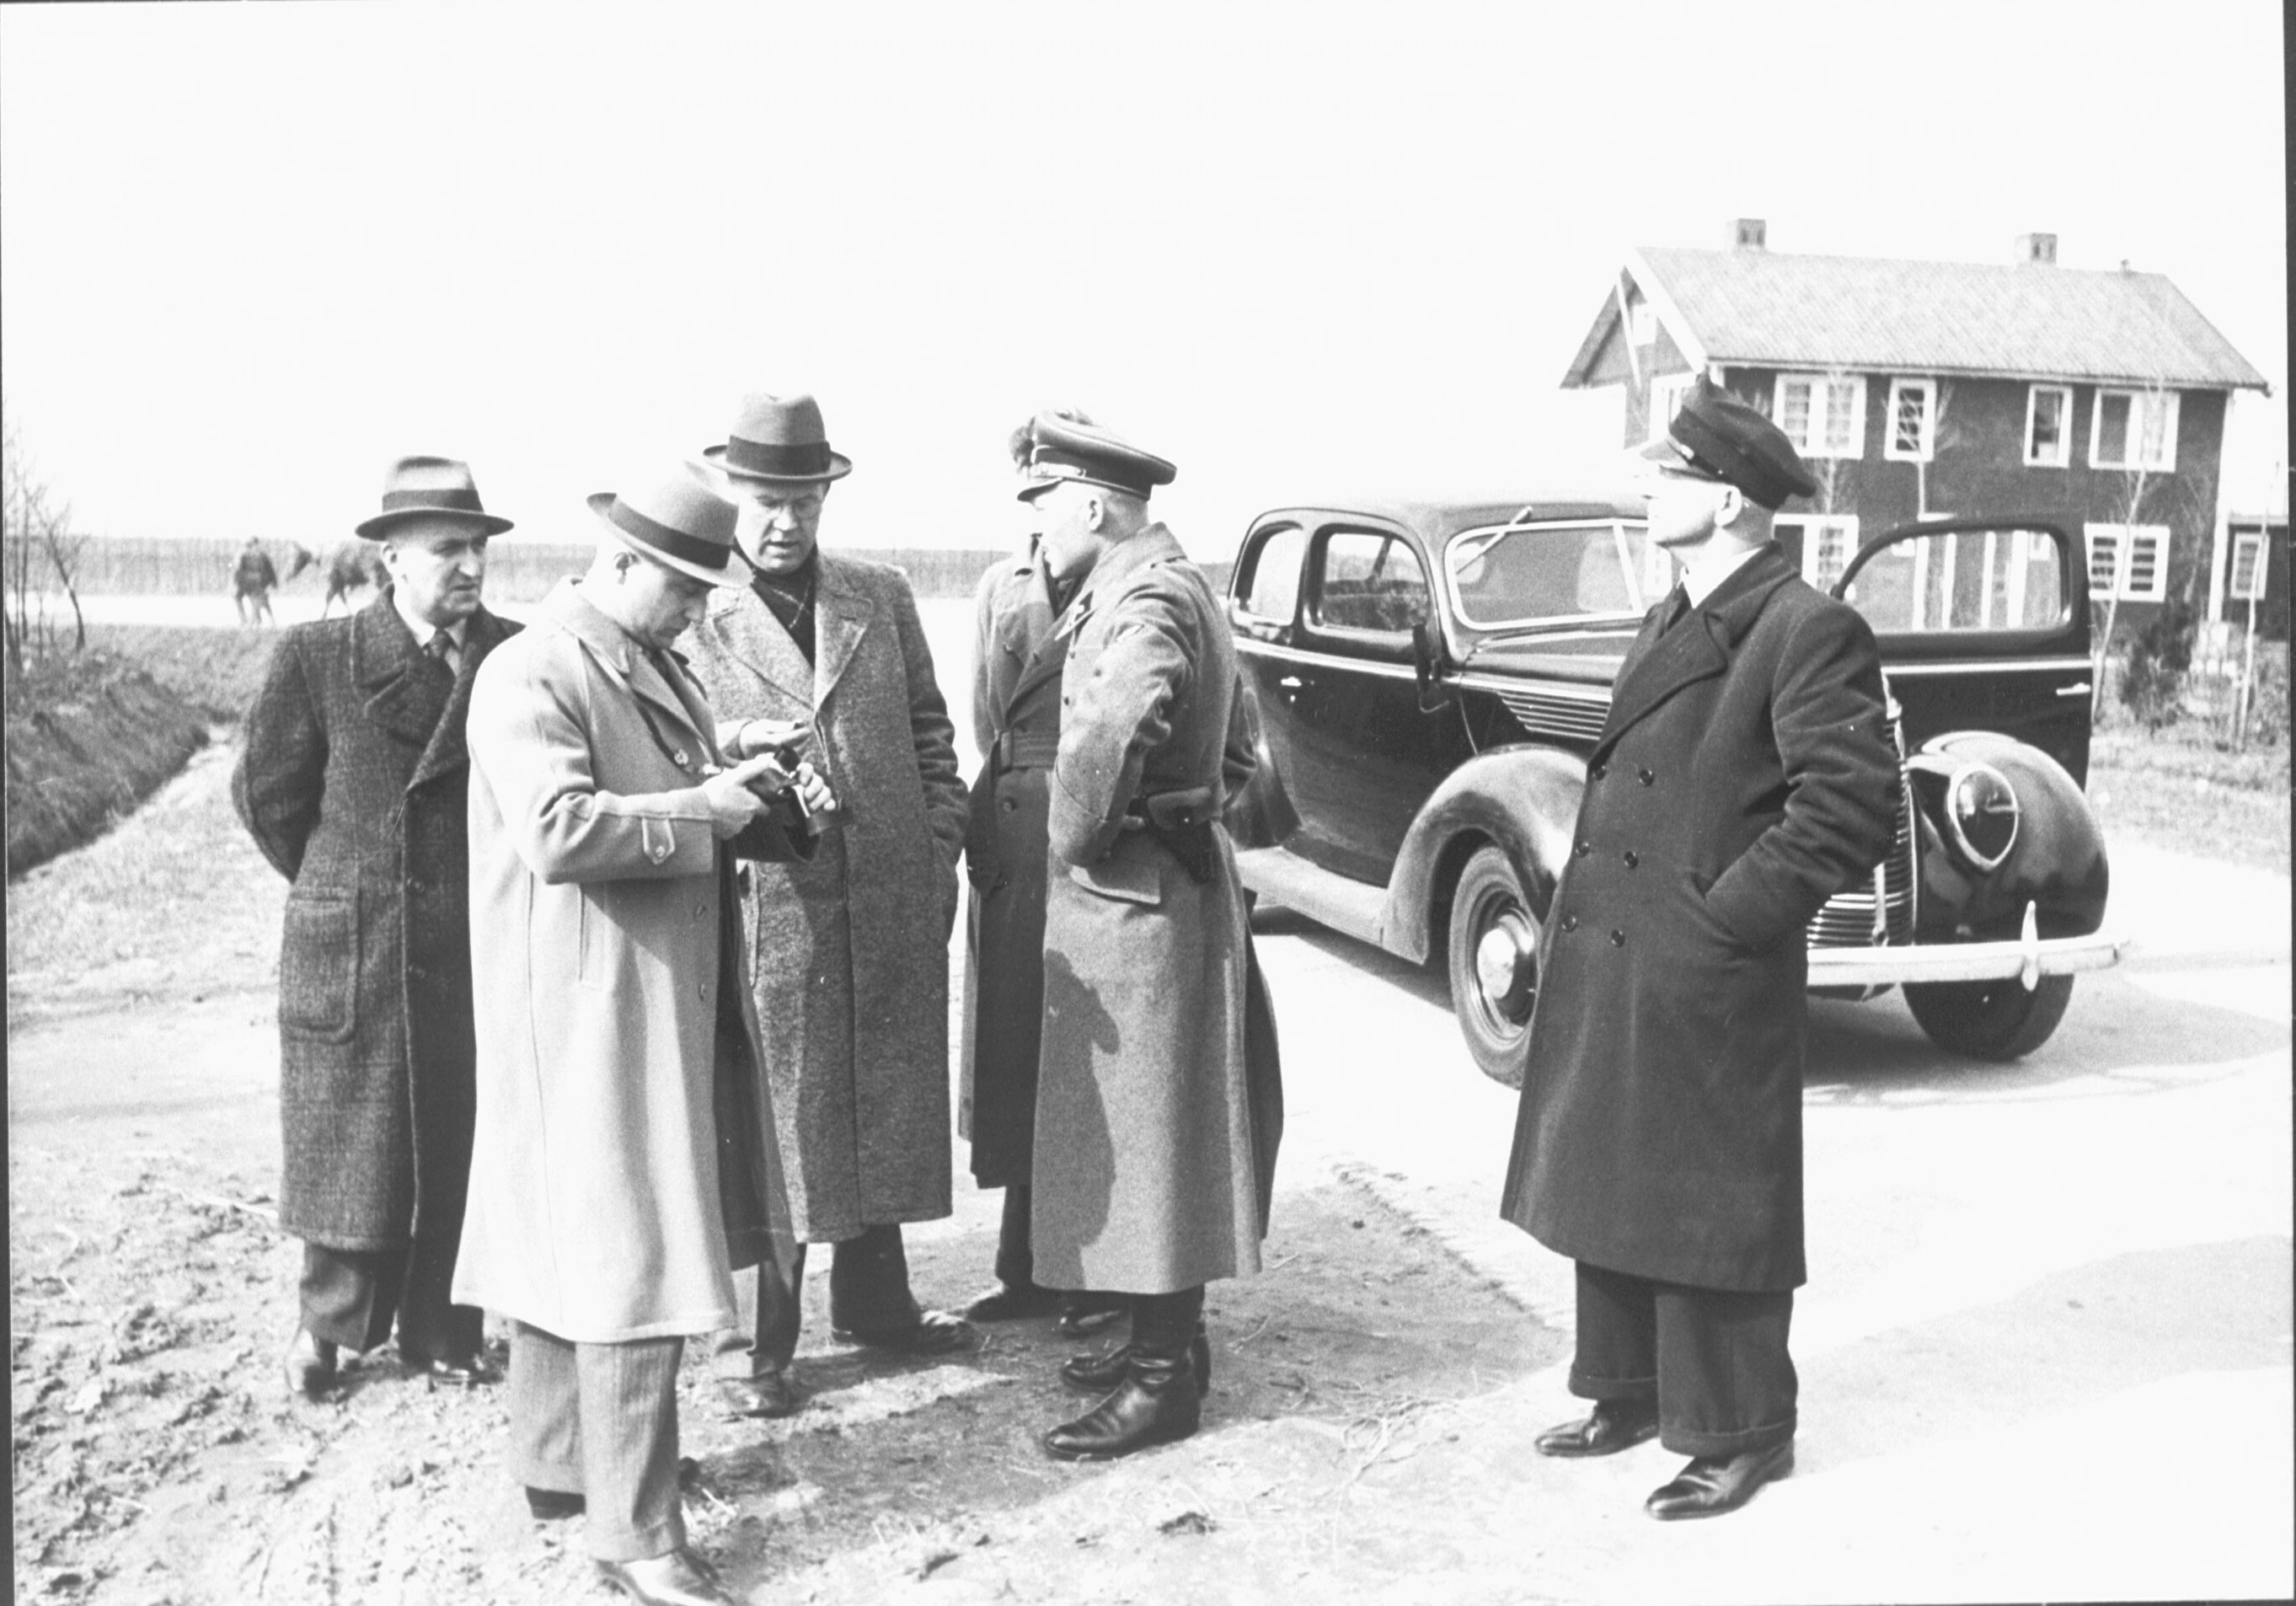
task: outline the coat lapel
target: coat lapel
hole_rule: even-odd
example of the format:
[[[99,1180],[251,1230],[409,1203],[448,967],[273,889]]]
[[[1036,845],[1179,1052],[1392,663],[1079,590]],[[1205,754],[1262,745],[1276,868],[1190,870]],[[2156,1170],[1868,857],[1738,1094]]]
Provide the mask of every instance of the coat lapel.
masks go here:
[[[709,633],[726,651],[788,698],[795,707],[809,711],[814,708],[814,671],[789,635],[755,592],[746,586],[722,589],[711,601],[709,610],[699,628]],[[820,619],[816,603],[816,650],[818,654]]]
[[[481,607],[466,627],[458,668],[447,701],[408,783],[410,791],[442,774],[465,767],[468,760],[465,736],[468,705],[476,672],[486,654],[511,633],[503,621]]]
[[[1046,681],[1059,678],[1064,666],[1070,638],[1056,634],[1047,576],[1040,567],[1029,574],[1024,604],[1008,613],[1001,623],[1001,643],[1009,654],[1021,660],[1021,668],[1004,700],[1004,712],[1019,706],[1024,697]]]
[[[694,734],[697,747],[705,753],[711,750],[710,733],[699,727],[693,713],[622,628],[581,596],[578,583],[564,582],[545,604],[549,616],[582,643],[606,668],[611,677],[632,692],[633,695],[676,722],[678,728]]]
[[[1672,629],[1658,634],[1664,603],[1647,615],[1644,629],[1622,665],[1608,720],[1589,758],[1599,760],[1628,730],[1685,687],[1723,672],[1730,661],[1729,651],[1775,590],[1793,574],[1792,567],[1773,545],[1745,562]]]
[[[368,718],[388,733],[419,749],[428,746],[454,690],[453,679],[418,648],[408,627],[399,617],[388,586],[358,614],[354,624],[352,675]]]
[[[874,604],[867,596],[849,583],[840,565],[825,553],[820,556],[815,619],[816,660],[812,702],[816,709],[824,705],[853,657],[860,641],[873,622]]]

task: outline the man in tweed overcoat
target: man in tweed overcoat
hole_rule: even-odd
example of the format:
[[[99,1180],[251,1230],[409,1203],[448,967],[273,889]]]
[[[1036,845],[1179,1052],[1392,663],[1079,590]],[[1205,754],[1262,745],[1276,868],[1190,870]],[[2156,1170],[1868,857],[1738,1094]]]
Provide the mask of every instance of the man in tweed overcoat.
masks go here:
[[[803,1244],[833,1243],[829,1312],[833,1331],[851,1341],[914,1353],[949,1351],[971,1341],[972,1327],[952,1314],[921,1309],[911,1292],[900,1225],[951,1214],[947,946],[959,897],[956,867],[967,816],[953,733],[910,586],[898,569],[822,551],[816,538],[823,499],[851,463],[831,450],[813,397],[749,397],[726,443],[706,452],[706,470],[743,512],[737,538],[753,583],[720,591],[688,641],[694,673],[720,717],[750,721],[739,750],[809,726],[804,748],[850,815],[822,837],[811,861],[751,864],[744,905],[751,935],[753,986],[800,1257],[799,1277],[784,1288],[761,1271],[753,1343],[721,1354],[726,1403],[742,1414],[783,1414],[796,1404],[786,1372],[799,1337]]]
[[[283,635],[250,710],[232,791],[239,814],[269,862],[290,880],[279,978],[283,1156],[280,1223],[305,1242],[299,1317],[285,1364],[291,1390],[314,1393],[332,1382],[339,1352],[374,1348],[397,1328],[402,1362],[455,1382],[483,1381],[481,1313],[448,1299],[471,1156],[474,1048],[467,897],[465,717],[474,674],[491,649],[516,629],[480,604],[488,539],[512,523],[484,511],[466,465],[439,457],[403,457],[389,470],[381,513],[357,527],[358,536],[380,545],[390,583],[358,614],[294,627]]]

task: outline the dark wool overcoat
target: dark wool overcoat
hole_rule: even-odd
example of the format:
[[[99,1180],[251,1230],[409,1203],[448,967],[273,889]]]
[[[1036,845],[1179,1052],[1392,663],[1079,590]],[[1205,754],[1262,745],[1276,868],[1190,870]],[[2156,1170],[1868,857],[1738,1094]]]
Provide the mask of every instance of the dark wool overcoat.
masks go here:
[[[1035,1279],[1048,1287],[1162,1293],[1258,1271],[1274,1159],[1274,1132],[1255,1129],[1255,1081],[1250,1059],[1249,954],[1243,896],[1225,829],[1213,827],[1213,876],[1200,885],[1166,846],[1127,820],[1135,799],[1206,788],[1215,807],[1250,775],[1251,744],[1227,621],[1208,583],[1160,523],[1108,549],[1060,622],[1070,639],[1063,676],[1062,728],[1050,791],[1043,1020],[1034,1151],[1031,1237]]]
[[[766,604],[748,586],[722,588],[684,647],[719,717],[810,720],[816,738],[808,750],[849,815],[846,824],[822,838],[811,861],[750,865],[746,902],[756,1001],[797,1233],[806,1241],[839,1241],[871,1225],[941,1218],[951,1213],[948,941],[955,914],[967,802],[949,720],[910,585],[895,566],[820,553],[812,666]]]
[[[269,862],[290,880],[279,977],[283,1160],[279,1217],[286,1232],[332,1249],[369,1250],[457,1238],[463,1212],[472,1124],[472,996],[467,895],[465,719],[472,682],[486,656],[519,627],[481,610],[468,621],[458,673],[422,652],[387,590],[356,615],[291,627],[283,634],[249,714],[232,790],[239,814]]]
[[[1607,723],[1592,753],[1572,851],[1553,901],[1503,1214],[1561,1255],[1652,1280],[1718,1290],[1776,1292],[1805,1282],[1801,1128],[1807,924],[1826,898],[1873,870],[1890,844],[1898,775],[1874,638],[1860,615],[1804,583],[1773,545],[1757,553],[1669,630],[1654,608],[1622,664]]]
[[[988,1189],[1029,1183],[1044,990],[1044,930],[1047,878],[1048,780],[1059,738],[1061,684],[1070,638],[1054,634],[1055,617],[1046,578],[1033,555],[991,568],[976,593],[972,716],[982,766],[972,792],[964,850],[971,890],[958,1127],[971,1143],[972,1175]]]

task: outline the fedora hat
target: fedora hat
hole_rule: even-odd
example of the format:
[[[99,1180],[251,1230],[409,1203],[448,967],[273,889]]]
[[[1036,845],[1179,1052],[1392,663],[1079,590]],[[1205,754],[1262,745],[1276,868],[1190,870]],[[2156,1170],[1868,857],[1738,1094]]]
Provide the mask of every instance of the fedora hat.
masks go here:
[[[386,471],[381,513],[357,525],[356,535],[365,539],[383,539],[398,524],[410,518],[445,516],[466,520],[480,527],[487,535],[499,534],[514,527],[512,520],[485,512],[467,463],[434,455],[409,455],[398,458]]]
[[[676,475],[639,493],[601,492],[586,497],[587,504],[612,537],[639,555],[689,577],[723,586],[746,583],[747,567],[734,562],[734,538],[738,516],[736,508],[683,469]]]
[[[820,408],[812,394],[801,394],[787,398],[755,392],[743,398],[726,443],[706,448],[702,455],[708,466],[741,479],[783,483],[824,482],[840,479],[852,471],[849,459],[829,449]]]

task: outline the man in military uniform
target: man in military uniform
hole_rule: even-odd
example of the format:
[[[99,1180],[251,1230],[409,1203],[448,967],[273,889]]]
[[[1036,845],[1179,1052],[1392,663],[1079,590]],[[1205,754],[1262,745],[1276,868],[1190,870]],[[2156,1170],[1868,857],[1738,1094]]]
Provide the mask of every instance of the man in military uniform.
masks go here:
[[[1702,1517],[1731,1511],[1792,1466],[1797,1381],[1786,1348],[1793,1289],[1805,1282],[1800,1120],[1805,1030],[1806,924],[1828,897],[1872,871],[1891,841],[1898,772],[1873,635],[1858,613],[1805,584],[1770,538],[1774,510],[1815,485],[1782,430],[1701,379],[1651,457],[1649,534],[1683,563],[1683,585],[1651,611],[1620,668],[1608,719],[1590,758],[1571,857],[1555,891],[1503,1213],[1577,1266],[1577,1348],[1569,1387],[1595,1404],[1590,1415],[1541,1435],[1536,1447],[1550,1456],[1606,1455],[1655,1436],[1692,1461],[1645,1504],[1657,1519]]]
[[[1233,644],[1218,598],[1168,529],[1146,517],[1150,492],[1175,477],[1173,465],[1098,428],[1042,414],[1032,423],[1027,497],[1041,513],[1041,560],[1051,583],[1078,586],[1057,628],[1067,640],[1060,733],[1049,784],[1043,1020],[1032,1167],[1031,1247],[1036,1281],[1053,1288],[1129,1294],[1133,1329],[1109,1394],[1087,1414],[1051,1430],[1044,1443],[1059,1458],[1105,1458],[1193,1433],[1210,1366],[1201,1315],[1208,1281],[1257,1273],[1266,1220],[1273,1135],[1259,1132],[1247,1061],[1247,915],[1230,846],[1218,822],[1231,783],[1240,787],[1250,768]]]

